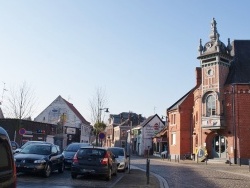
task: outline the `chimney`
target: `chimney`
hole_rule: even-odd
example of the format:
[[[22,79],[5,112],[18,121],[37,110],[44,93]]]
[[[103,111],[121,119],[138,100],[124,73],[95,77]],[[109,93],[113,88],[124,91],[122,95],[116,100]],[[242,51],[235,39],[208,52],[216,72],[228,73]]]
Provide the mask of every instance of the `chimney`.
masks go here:
[[[196,67],[196,86],[202,85],[201,84],[202,80],[202,76],[201,67]]]

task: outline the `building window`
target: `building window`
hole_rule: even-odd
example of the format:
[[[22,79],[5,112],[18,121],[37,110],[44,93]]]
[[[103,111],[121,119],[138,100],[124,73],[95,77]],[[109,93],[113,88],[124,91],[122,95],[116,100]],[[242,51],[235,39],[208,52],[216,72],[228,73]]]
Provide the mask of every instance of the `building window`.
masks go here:
[[[171,135],[171,145],[176,145],[176,132],[172,132]]]
[[[209,95],[206,100],[206,116],[208,117],[214,115],[215,115],[216,109],[216,101],[214,96],[213,95]]]
[[[124,148],[125,148],[126,144],[126,141],[121,141],[121,147]]]
[[[176,124],[176,114],[171,114],[171,124]]]

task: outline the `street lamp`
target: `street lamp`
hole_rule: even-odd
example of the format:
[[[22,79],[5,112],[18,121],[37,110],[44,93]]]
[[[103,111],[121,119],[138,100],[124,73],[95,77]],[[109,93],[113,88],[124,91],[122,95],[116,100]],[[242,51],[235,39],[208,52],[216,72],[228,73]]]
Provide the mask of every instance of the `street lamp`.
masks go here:
[[[102,125],[101,116],[101,111],[104,110],[106,110],[103,112],[109,113],[109,108],[98,108],[98,115],[97,120],[96,135],[96,145],[100,145],[99,144],[98,140],[101,139],[101,145],[102,143],[103,138],[99,138],[100,129],[99,125],[100,126],[101,123]]]
[[[106,110],[103,112],[109,113],[109,108],[99,108],[98,111],[98,121],[101,122],[101,111],[104,110]]]

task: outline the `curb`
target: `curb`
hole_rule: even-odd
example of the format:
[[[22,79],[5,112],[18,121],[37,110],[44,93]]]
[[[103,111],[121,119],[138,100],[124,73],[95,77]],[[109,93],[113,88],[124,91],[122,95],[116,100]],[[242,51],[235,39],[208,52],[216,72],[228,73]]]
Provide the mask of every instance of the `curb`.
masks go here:
[[[159,175],[152,172],[149,173],[154,176],[158,179],[158,180],[160,184],[160,188],[169,188],[169,186],[167,182],[164,178]],[[135,166],[131,165],[131,169],[137,169],[145,172],[147,171],[143,169]]]

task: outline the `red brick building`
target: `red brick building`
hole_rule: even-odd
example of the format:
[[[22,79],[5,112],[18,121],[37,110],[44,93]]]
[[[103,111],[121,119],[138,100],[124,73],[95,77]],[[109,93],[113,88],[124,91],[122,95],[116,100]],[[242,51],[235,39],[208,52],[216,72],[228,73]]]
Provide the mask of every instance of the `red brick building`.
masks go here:
[[[218,159],[240,164],[248,164],[248,159],[250,159],[250,103],[250,40],[234,40],[231,44],[229,38],[227,46],[220,40],[215,19],[213,19],[211,25],[210,40],[203,45],[201,40],[199,48],[200,73],[197,68],[197,86],[186,95],[184,96],[185,100],[181,99],[182,103],[175,108],[171,107],[167,110],[169,121],[169,148],[170,154],[175,154],[180,155],[188,152],[195,154],[198,158],[207,154],[209,159]],[[201,77],[201,82],[199,85],[199,77]],[[191,105],[188,101],[193,100]]]

